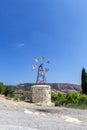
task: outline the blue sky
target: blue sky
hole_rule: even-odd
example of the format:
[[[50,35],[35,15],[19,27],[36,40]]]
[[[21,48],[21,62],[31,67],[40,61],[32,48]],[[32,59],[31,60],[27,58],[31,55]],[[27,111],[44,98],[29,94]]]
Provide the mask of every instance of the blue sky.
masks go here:
[[[47,81],[50,82],[65,83],[69,83],[80,84],[81,82],[81,70],[84,66],[87,70],[87,0],[1,0],[0,3],[0,81],[4,83],[5,84],[16,84],[28,82],[35,82],[36,78],[37,70],[36,71],[32,71],[32,64],[34,64],[33,58],[36,56],[39,57],[43,55],[47,58],[45,59],[49,59],[51,60],[51,64],[49,66],[50,70],[46,75]]]

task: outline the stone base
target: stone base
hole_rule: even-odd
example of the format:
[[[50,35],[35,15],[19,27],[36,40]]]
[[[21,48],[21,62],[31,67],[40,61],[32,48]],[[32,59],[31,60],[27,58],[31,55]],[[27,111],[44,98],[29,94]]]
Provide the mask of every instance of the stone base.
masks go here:
[[[51,86],[47,85],[33,85],[31,88],[32,97],[32,101],[33,103],[46,104],[50,104],[51,102]]]

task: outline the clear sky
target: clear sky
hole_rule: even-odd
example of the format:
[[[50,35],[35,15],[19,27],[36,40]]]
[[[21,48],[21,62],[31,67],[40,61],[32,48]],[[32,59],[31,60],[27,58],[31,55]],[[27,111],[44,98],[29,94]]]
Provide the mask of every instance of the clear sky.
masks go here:
[[[36,74],[37,70],[33,71],[32,70],[32,64],[34,64],[33,58],[37,56],[38,57],[44,55],[46,58],[51,60],[51,64],[49,66],[50,70],[46,75],[47,81],[50,82],[65,83],[69,83],[80,84],[81,80],[81,70],[84,66],[87,70],[87,0],[0,0],[0,82],[2,82],[5,84],[16,84],[30,82],[35,82],[36,78]]]

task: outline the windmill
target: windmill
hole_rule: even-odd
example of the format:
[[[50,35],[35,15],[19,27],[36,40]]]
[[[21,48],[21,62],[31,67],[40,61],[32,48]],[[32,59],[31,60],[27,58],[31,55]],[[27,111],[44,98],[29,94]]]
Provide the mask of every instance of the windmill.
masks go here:
[[[47,64],[50,64],[50,60],[45,61],[45,57],[43,56],[42,55],[40,59],[37,57],[34,58],[34,60],[36,64],[37,65],[32,65],[32,68],[33,70],[38,69],[36,81],[36,84],[40,84],[40,83],[44,84],[48,81],[46,81],[45,72],[46,74],[49,70],[50,69],[46,67],[45,69],[44,66],[45,64],[47,67]],[[40,62],[40,63],[39,64],[39,62]]]

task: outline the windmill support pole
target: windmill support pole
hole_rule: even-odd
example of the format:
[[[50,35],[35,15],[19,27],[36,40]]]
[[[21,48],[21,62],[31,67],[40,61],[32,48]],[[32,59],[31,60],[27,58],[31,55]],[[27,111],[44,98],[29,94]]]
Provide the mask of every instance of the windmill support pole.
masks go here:
[[[45,72],[44,71],[43,64],[39,64],[41,65],[38,67],[38,72],[36,82],[36,84],[41,83],[45,84],[46,82]]]

